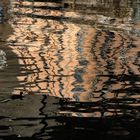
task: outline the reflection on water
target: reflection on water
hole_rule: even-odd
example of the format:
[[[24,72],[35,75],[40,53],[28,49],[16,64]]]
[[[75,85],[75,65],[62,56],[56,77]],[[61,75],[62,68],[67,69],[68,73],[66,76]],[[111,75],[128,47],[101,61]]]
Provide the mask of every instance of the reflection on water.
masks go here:
[[[10,136],[14,138],[31,137],[34,139],[66,139],[82,139],[91,136],[101,138],[103,135],[109,138],[114,136],[118,138],[123,135],[126,139],[138,135],[139,128],[138,124],[140,115],[139,111],[140,99],[139,91],[140,87],[139,53],[140,19],[140,0],[90,0],[86,1],[76,0],[24,0],[18,1],[14,0],[10,0],[6,3],[1,1],[0,16],[1,21],[0,26],[1,37],[0,35],[0,68],[2,68],[0,75],[0,98],[2,102],[0,105],[2,109],[0,116],[0,136],[5,139]],[[18,93],[21,91],[28,94],[21,100],[19,99],[6,102],[5,98],[9,98],[11,93]]]
[[[6,65],[6,53],[2,50],[0,50],[0,69],[4,69],[4,68]]]

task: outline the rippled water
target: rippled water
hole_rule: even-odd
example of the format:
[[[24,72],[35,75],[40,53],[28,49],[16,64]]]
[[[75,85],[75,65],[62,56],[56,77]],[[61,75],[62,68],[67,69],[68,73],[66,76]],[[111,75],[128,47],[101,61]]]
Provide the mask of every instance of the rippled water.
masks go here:
[[[88,137],[100,139],[106,138],[119,139],[140,139],[139,130],[140,112],[139,108],[140,104],[140,52],[139,48],[140,42],[140,0],[18,0],[1,0],[0,3],[0,102],[1,111],[0,114],[0,139],[35,139],[39,140],[54,139],[74,140],[75,139],[87,139]],[[19,97],[20,92],[24,94],[24,97]],[[19,96],[14,98],[13,94]]]

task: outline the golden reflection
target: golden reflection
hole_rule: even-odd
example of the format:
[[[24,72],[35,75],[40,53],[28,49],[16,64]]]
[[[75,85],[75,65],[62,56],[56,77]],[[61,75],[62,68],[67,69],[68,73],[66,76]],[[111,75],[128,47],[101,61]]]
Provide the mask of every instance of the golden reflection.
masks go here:
[[[139,48],[138,50],[139,42],[137,41],[133,42],[134,38],[131,37],[132,25],[129,21],[131,20],[131,8],[126,1],[118,5],[116,1],[112,3],[110,1],[109,5],[114,5],[113,9],[117,11],[111,15],[106,9],[104,14],[100,7],[106,6],[105,8],[109,9],[108,5],[105,1],[92,3],[92,6],[98,8],[93,15],[88,15],[88,12],[84,14],[76,10],[76,5],[74,11],[64,11],[64,9],[58,10],[50,10],[57,6],[61,7],[59,2],[58,6],[57,3],[38,2],[34,1],[32,2],[22,0],[24,1],[11,1],[11,12],[14,13],[13,19],[9,20],[14,31],[14,33],[8,38],[9,46],[18,57],[20,68],[20,73],[17,77],[21,86],[15,88],[15,89],[23,90],[28,93],[45,94],[58,97],[69,98],[74,101],[89,102],[100,102],[102,99],[111,101],[115,99],[117,100],[128,96],[126,92],[132,92],[129,88],[133,86],[134,81],[129,79],[130,74],[132,74],[131,76],[140,74],[139,67]],[[98,110],[93,113],[79,113],[83,116],[90,116],[99,117],[103,115]],[[121,114],[119,108],[113,112],[105,111],[105,116],[111,116],[115,111]],[[131,94],[130,98],[139,98],[139,96]],[[49,9],[39,8],[42,6],[52,7]],[[121,9],[115,9],[115,6],[119,7]],[[73,113],[73,116],[78,115],[77,113]],[[69,2],[64,1],[64,5]],[[139,80],[135,82],[139,85]]]

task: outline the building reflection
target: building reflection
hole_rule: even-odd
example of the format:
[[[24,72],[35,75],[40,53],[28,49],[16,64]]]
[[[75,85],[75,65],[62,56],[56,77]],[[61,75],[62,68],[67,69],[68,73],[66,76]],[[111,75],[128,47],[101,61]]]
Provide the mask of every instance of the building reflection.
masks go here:
[[[5,104],[0,104],[1,110],[0,122],[3,123],[1,134],[7,138],[9,136],[15,139],[18,137],[31,137],[34,139],[59,139],[63,137],[65,139],[86,139],[87,135],[94,137],[98,136],[100,138],[104,135],[108,138],[123,136],[134,138],[132,137],[138,134],[139,126],[139,88],[140,81],[139,60],[139,38],[137,32],[131,31],[134,29],[138,31],[136,27],[131,21],[136,18],[137,26],[139,21],[138,16],[137,9],[132,1],[120,1],[120,3],[116,0],[109,0],[88,1],[92,6],[88,5],[89,11],[85,11],[84,6],[76,4],[77,0],[74,5],[69,5],[69,1],[54,1],[50,2],[46,0],[45,2],[40,2],[36,0],[30,1],[25,0],[17,1],[11,1],[10,10],[12,18],[8,21],[12,25],[13,34],[7,37],[7,53],[10,49],[10,54],[8,58],[8,69],[6,72],[7,79],[12,79],[15,83],[10,81],[12,84],[7,88],[15,91],[23,91],[30,94],[22,100],[12,101]],[[7,76],[11,72],[12,78]],[[12,54],[12,60],[9,59]]]
[[[74,101],[95,102],[105,101],[108,103],[113,104],[122,100],[132,99],[132,101],[124,102],[129,106],[139,106],[139,97],[138,93],[139,87],[139,80],[135,80],[137,75],[139,78],[139,64],[138,42],[133,40],[130,33],[133,25],[128,21],[131,20],[132,8],[128,0],[119,3],[116,1],[109,1],[96,2],[90,5],[97,7],[92,11],[96,12],[96,15],[89,15],[87,11],[83,17],[83,12],[80,14],[75,5],[75,12],[70,7],[70,10],[66,11],[69,1],[65,1],[64,8],[61,2],[50,2],[24,1],[20,2],[14,0],[11,4],[11,12],[14,13],[13,18],[10,22],[15,33],[8,38],[9,46],[18,57],[20,68],[20,73],[17,77],[20,84],[15,90],[22,90],[28,93],[35,94],[44,94],[57,97],[68,98]],[[128,10],[130,14],[124,15],[122,13],[112,14],[108,11],[111,6],[120,8],[119,12],[123,12],[126,14]],[[109,18],[109,20],[117,20],[110,26],[106,26]],[[83,20],[88,21],[92,20],[94,24],[86,24],[86,22],[78,23],[78,22]],[[101,116],[100,112],[96,112],[93,116]],[[100,10],[103,5],[107,10],[102,11]],[[89,116],[90,114],[80,113],[84,116]],[[113,28],[117,25],[120,28]],[[122,21],[122,17],[127,19]],[[122,22],[122,26],[120,26],[120,21]]]

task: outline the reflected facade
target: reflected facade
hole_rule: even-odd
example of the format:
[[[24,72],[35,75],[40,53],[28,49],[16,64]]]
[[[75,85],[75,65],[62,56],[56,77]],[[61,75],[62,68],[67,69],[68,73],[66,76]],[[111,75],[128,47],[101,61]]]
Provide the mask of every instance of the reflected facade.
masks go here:
[[[11,1],[11,12],[14,13],[10,21],[14,33],[8,38],[9,46],[18,57],[21,73],[17,76],[20,86],[14,89],[24,90],[29,93],[35,93],[39,94],[43,93],[54,96],[69,98],[76,100],[91,101],[100,99],[94,99],[94,96],[98,96],[102,95],[102,92],[107,92],[105,96],[109,95],[113,99],[117,91],[131,86],[131,84],[127,86],[131,81],[127,81],[126,85],[123,80],[119,80],[121,76],[126,76],[131,77],[130,73],[137,76],[139,73],[138,66],[134,63],[138,58],[136,57],[138,52],[137,41],[133,42],[134,38],[131,37],[131,33],[133,26],[131,23],[133,11],[129,1],[124,1],[119,3],[116,1],[103,1],[101,2],[95,1],[87,3],[88,4],[97,8],[105,6],[109,10],[108,3],[110,7],[115,5],[125,13],[126,8],[129,12],[129,14],[122,17],[116,15],[111,15],[109,16],[101,11],[98,15],[93,14],[89,15],[85,10],[85,14],[77,11],[76,6],[80,4],[81,8],[86,3],[80,1],[76,1],[72,4],[72,1],[54,2],[20,1],[22,2]],[[75,4],[75,11],[65,5]],[[99,13],[94,8],[89,10]],[[92,23],[88,25],[85,23],[92,20]],[[104,12],[111,13],[111,11],[104,10]],[[83,22],[77,23],[76,20],[81,22],[83,18]],[[64,11],[65,6],[68,11]],[[122,21],[125,17],[127,20]],[[116,24],[119,28],[115,28]],[[119,24],[121,20],[122,24]]]
[[[21,92],[29,94],[22,101],[18,100],[17,102],[12,100],[1,105],[3,114],[6,109],[4,104],[7,104],[7,108],[14,107],[19,106],[19,112],[14,114],[12,111],[6,112],[6,116],[12,116],[11,122],[9,123],[12,128],[6,128],[6,133],[15,134],[20,134],[12,137],[20,137],[45,138],[49,139],[53,138],[57,139],[62,132],[66,129],[69,134],[74,130],[73,134],[79,134],[85,130],[85,137],[90,130],[96,134],[95,128],[90,125],[95,125],[99,132],[109,135],[123,135],[127,136],[135,133],[130,127],[134,128],[139,121],[139,115],[140,97],[139,93],[140,87],[140,63],[139,38],[140,34],[139,29],[140,24],[139,13],[139,5],[140,1],[124,0],[66,0],[52,1],[46,0],[42,1],[34,0],[25,0],[19,1],[13,0],[9,0],[8,6],[8,11],[4,9],[9,21],[5,21],[7,26],[0,25],[1,30],[9,31],[1,43],[3,47],[0,50],[0,71],[1,69],[1,61],[4,66],[0,75],[0,84],[4,88],[0,89],[2,99],[12,93],[17,93]],[[5,120],[5,127],[9,118],[2,118],[0,121]],[[33,109],[29,107],[31,102],[33,102]],[[105,125],[105,129],[102,131],[102,125]],[[21,113],[20,109],[25,111]],[[128,117],[125,122],[126,115]],[[84,121],[88,122],[85,125]],[[28,121],[31,124],[27,125]],[[126,126],[129,122],[129,127]],[[14,126],[12,122],[16,123]],[[75,140],[77,137],[73,137]],[[24,106],[28,107],[25,109]],[[113,124],[111,123],[115,120]]]

